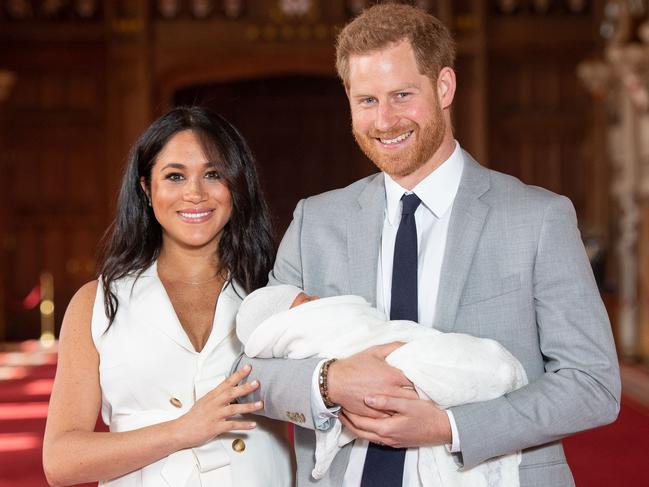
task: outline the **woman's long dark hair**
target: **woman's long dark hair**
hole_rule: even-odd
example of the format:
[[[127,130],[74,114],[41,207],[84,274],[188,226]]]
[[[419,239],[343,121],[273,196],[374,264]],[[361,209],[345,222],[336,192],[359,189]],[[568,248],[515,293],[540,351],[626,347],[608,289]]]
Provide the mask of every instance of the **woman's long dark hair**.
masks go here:
[[[142,177],[150,188],[151,172],[159,153],[174,135],[185,130],[192,130],[199,138],[210,161],[215,161],[220,175],[230,191],[232,200],[232,214],[222,233],[218,244],[219,270],[228,272],[230,278],[242,286],[247,293],[265,285],[274,260],[274,247],[268,208],[261,190],[252,152],[238,130],[221,116],[203,107],[177,107],[156,120],[143,134],[132,149],[120,189],[116,218],[105,234],[99,260],[101,283],[104,293],[104,308],[110,324],[114,321],[119,303],[112,287],[114,281],[127,276],[139,276],[158,257],[162,243],[162,229],[155,217],[140,183]]]

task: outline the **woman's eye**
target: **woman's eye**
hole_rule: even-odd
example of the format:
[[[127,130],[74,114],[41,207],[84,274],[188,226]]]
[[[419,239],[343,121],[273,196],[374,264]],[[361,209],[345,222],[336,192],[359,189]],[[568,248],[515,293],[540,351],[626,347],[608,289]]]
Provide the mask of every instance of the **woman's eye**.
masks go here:
[[[210,179],[220,179],[220,176],[218,172],[216,171],[209,171],[205,174],[205,178]]]
[[[180,181],[184,179],[183,175],[179,173],[170,173],[165,176],[165,179],[172,181]]]

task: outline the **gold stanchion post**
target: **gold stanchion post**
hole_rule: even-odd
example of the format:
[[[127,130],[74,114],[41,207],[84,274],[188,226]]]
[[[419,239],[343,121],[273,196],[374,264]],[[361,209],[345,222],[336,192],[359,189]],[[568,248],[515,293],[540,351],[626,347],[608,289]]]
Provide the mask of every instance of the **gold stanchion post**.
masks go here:
[[[40,306],[41,326],[41,333],[40,340],[42,347],[49,348],[55,343],[55,326],[54,313],[55,309],[54,300],[54,282],[52,274],[48,272],[43,272],[40,276],[41,298]]]

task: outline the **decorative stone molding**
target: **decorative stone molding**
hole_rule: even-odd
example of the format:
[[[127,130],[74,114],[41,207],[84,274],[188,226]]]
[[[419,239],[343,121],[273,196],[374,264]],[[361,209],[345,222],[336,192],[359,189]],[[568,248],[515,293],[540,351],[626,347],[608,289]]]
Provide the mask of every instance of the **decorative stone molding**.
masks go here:
[[[35,19],[52,21],[61,20],[98,20],[101,13],[101,9],[100,0],[75,0],[71,1],[51,0],[4,0],[1,7],[6,13],[8,20],[21,21],[26,21]]]
[[[587,12],[593,2],[592,0],[495,0],[496,12],[505,15],[521,14],[546,15],[558,10],[572,14],[583,14]]]

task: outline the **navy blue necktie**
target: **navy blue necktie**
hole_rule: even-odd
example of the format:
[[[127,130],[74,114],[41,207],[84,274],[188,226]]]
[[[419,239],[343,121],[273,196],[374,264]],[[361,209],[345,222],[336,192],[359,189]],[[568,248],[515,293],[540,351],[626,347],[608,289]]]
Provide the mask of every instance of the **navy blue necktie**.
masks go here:
[[[421,201],[414,193],[403,195],[402,200],[402,215],[395,242],[392,278],[390,320],[405,320],[418,321],[417,270],[418,265],[417,240],[417,232],[414,214]],[[361,483],[361,487],[401,487],[402,483],[406,448],[392,448],[387,446],[370,443],[366,454]]]

